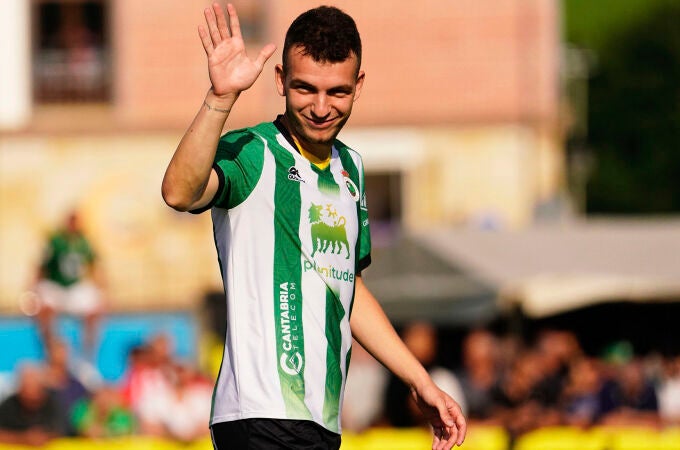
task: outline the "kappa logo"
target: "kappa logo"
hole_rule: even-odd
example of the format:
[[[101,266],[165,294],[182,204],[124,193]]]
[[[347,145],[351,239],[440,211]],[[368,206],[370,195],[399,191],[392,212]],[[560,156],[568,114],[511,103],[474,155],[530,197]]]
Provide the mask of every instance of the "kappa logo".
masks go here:
[[[339,216],[336,210],[330,203],[325,206],[312,203],[309,209],[309,219],[311,226],[312,248],[312,258],[317,252],[324,253],[331,253],[340,254],[344,245],[346,252],[346,259],[350,258],[349,244],[345,228],[346,220],[344,216]]]
[[[288,170],[288,179],[290,180],[304,183],[305,182],[303,178],[300,175],[298,170],[295,166],[291,166]]]

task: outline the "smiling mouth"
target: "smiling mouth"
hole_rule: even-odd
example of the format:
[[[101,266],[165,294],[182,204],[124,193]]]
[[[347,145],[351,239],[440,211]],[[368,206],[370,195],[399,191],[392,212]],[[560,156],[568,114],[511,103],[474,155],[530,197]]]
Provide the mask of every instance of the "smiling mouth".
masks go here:
[[[316,128],[325,128],[331,125],[338,118],[336,117],[320,120],[311,118],[307,116],[303,116],[309,124]]]

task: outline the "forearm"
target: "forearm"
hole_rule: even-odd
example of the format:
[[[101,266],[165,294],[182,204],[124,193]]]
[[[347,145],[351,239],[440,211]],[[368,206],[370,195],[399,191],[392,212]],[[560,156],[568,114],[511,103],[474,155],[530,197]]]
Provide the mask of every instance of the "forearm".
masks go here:
[[[211,198],[204,198],[210,180],[212,167],[216,150],[222,131],[231,109],[239,94],[224,96],[215,96],[211,89],[207,95],[197,114],[181,140],[166,170],[162,186],[162,192],[165,202],[175,209],[183,211],[193,209],[201,203],[207,203]]]
[[[408,349],[394,329],[379,303],[365,285],[361,277],[357,277],[354,305],[350,322],[353,337],[373,356],[406,384],[413,389],[432,383],[431,379],[424,368]]]

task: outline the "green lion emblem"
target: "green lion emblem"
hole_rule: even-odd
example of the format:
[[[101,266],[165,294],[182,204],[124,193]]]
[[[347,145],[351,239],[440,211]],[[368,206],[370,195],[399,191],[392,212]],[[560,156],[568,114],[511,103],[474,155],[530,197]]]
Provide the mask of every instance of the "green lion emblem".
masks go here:
[[[345,228],[346,220],[344,216],[338,216],[337,212],[331,204],[327,204],[326,207],[312,203],[309,209],[309,219],[311,226],[312,248],[313,246],[312,257],[318,252],[340,254],[342,251],[343,244],[346,251],[346,259],[350,258],[349,242],[348,242]]]

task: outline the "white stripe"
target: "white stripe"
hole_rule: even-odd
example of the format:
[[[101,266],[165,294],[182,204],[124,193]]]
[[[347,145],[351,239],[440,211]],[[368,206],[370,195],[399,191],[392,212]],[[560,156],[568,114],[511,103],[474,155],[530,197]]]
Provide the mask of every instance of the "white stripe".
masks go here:
[[[305,402],[315,422],[323,424],[323,403],[325,396],[326,358],[327,346],[319,344],[326,341],[325,334],[325,283],[314,270],[304,271],[304,260],[311,260],[311,230],[308,213],[308,208],[312,202],[319,203],[317,199],[309,198],[309,190],[302,188],[301,193],[301,202],[300,235],[303,252],[301,261],[303,265],[301,279],[303,298],[303,325],[304,329],[306,362],[304,375],[305,381]],[[305,182],[314,187],[314,193],[318,184],[318,175],[309,168],[309,162],[301,170]]]
[[[221,257],[224,271],[230,273],[226,287],[227,293],[228,332],[231,348],[225,348],[225,358],[222,371],[224,375],[220,377],[213,421],[228,417],[232,420],[248,415],[284,415],[285,411],[278,374],[273,296],[274,238],[275,231],[272,216],[262,211],[273,211],[275,182],[275,161],[269,149],[265,147],[263,171],[255,189],[245,201],[225,214],[221,210],[213,215],[228,215],[227,225],[222,235],[219,230],[217,244]],[[236,379],[234,384],[225,370],[232,370]],[[238,240],[229,240],[232,235],[240,236]],[[257,301],[257,299],[270,299],[270,301]]]

